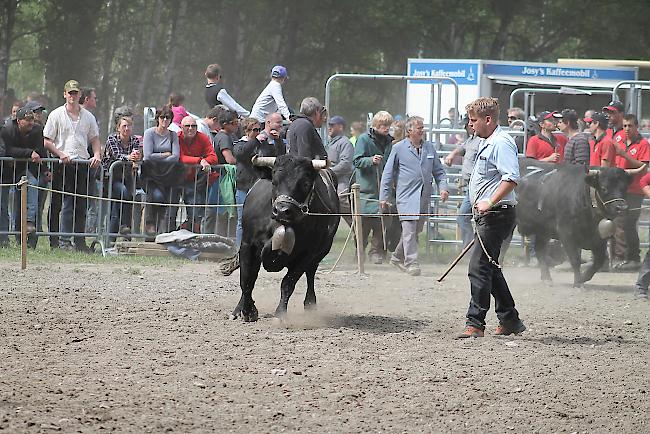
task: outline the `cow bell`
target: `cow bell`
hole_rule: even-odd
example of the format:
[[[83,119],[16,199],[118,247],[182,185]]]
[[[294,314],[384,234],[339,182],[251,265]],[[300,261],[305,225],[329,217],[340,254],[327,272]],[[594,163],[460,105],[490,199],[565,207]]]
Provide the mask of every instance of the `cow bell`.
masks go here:
[[[614,235],[615,229],[615,225],[613,221],[608,219],[602,218],[598,224],[598,231],[601,238],[605,239],[609,238]]]
[[[272,250],[275,251],[280,250],[288,255],[292,252],[295,245],[295,233],[291,227],[287,227],[283,225],[279,225],[275,230],[272,236]]]

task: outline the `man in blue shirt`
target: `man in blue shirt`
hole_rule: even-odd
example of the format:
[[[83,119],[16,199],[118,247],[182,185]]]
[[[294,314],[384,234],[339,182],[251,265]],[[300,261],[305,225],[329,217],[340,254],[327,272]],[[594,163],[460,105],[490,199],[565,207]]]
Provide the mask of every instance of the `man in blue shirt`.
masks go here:
[[[515,211],[516,199],[514,190],[519,180],[519,170],[516,145],[513,139],[498,126],[499,107],[497,98],[479,98],[465,107],[469,117],[469,126],[474,129],[477,136],[485,139],[479,147],[469,186],[469,193],[476,225],[476,245],[471,256],[468,273],[471,287],[471,299],[467,314],[466,329],[458,338],[483,337],[485,326],[485,318],[490,305],[490,295],[494,296],[496,313],[500,323],[496,330],[495,335],[519,334],[526,329],[517,312],[514,301],[497,260],[499,256],[502,243],[511,233],[515,224]]]

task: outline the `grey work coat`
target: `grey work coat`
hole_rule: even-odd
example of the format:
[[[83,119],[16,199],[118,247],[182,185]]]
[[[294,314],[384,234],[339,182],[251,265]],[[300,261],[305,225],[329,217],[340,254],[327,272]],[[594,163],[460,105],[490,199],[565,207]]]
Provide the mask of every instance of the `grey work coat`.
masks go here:
[[[423,142],[419,154],[408,138],[399,142],[393,146],[385,166],[381,180],[380,201],[389,201],[391,187],[394,183],[396,187],[396,203],[400,220],[418,220],[419,216],[405,215],[401,214],[422,214],[427,212],[432,189],[432,181],[435,180],[439,191],[448,190],[446,173],[433,144],[429,142]]]

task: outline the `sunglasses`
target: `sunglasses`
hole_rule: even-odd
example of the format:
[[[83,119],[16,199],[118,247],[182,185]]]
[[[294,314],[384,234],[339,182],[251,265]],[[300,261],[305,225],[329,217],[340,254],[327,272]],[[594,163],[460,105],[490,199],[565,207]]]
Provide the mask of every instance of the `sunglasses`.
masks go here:
[[[197,124],[190,124],[186,125],[183,125],[183,127],[190,128],[197,128]]]
[[[159,116],[159,119],[167,120],[171,120],[173,118],[170,116],[166,115],[163,115]]]
[[[506,119],[511,120],[515,120],[519,119],[515,116],[508,116],[508,118]]]
[[[257,128],[252,128],[250,131],[257,133],[258,133],[262,130],[259,127]]]

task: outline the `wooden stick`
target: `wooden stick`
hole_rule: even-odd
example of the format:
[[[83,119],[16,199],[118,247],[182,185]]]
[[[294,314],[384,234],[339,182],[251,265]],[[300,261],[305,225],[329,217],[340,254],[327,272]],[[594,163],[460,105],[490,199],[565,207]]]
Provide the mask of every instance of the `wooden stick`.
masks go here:
[[[26,176],[22,176],[19,184],[20,188],[20,192],[21,218],[21,226],[20,230],[21,236],[21,270],[25,270],[27,266],[27,194],[28,182]]]
[[[472,239],[472,240],[460,253],[449,266],[446,270],[436,281],[441,282],[451,271],[463,257],[471,248],[474,244],[476,239]]]
[[[351,186],[353,201],[353,213],[356,241],[358,269],[360,275],[365,274],[364,265],[364,253],[362,235],[362,219],[359,212],[361,207],[360,202],[360,185],[356,183]]]

